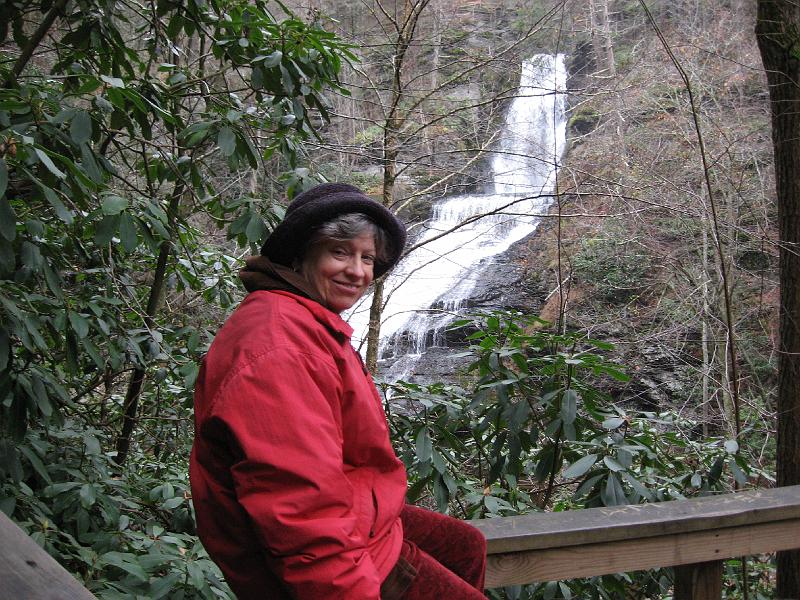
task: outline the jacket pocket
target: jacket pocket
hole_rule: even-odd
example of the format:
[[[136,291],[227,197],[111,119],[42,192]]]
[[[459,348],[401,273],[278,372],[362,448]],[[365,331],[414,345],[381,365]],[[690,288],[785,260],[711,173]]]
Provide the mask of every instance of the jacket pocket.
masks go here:
[[[373,486],[370,486],[370,492],[373,510],[368,536],[371,538],[375,536],[378,525],[379,508],[378,504],[378,500]]]
[[[365,542],[374,535],[375,523],[377,516],[377,503],[373,488],[374,475],[368,471],[358,472],[357,476],[351,478],[353,489],[354,498],[353,503],[354,512],[357,519],[356,530]]]

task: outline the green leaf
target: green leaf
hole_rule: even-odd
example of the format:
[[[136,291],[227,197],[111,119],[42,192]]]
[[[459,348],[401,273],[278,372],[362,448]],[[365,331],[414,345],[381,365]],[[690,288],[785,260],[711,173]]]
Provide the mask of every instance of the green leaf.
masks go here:
[[[555,460],[554,454],[554,450],[552,446],[549,446],[542,450],[538,456],[539,460],[536,464],[534,471],[537,480],[541,482],[545,480],[549,475],[552,472]]]
[[[0,327],[0,372],[4,371],[8,365],[11,356],[10,339],[8,332],[4,327]]]
[[[716,484],[719,480],[721,476],[724,465],[724,457],[719,456],[712,465],[709,474],[709,480],[712,485]]]
[[[44,492],[47,497],[52,497],[74,489],[80,487],[81,484],[77,482],[62,482],[60,483],[56,483],[45,488]]]
[[[118,231],[120,218],[119,215],[106,215],[102,220],[95,224],[95,229],[94,240],[99,245],[104,245],[110,242],[117,232]]]
[[[104,369],[106,365],[104,358],[100,354],[96,346],[88,339],[84,339],[82,343],[83,350],[90,356],[95,364],[99,369]]]
[[[44,274],[46,283],[48,287],[55,297],[60,300],[63,300],[62,280],[58,274],[50,265],[47,261],[43,261],[42,266],[42,270]]]
[[[159,600],[166,597],[173,593],[175,588],[178,584],[181,576],[177,573],[170,573],[162,577],[154,578],[151,582],[149,590],[146,597],[152,600]],[[165,560],[163,564],[167,564]]]
[[[236,137],[235,132],[228,126],[221,128],[218,134],[217,141],[219,147],[224,156],[229,157],[233,155],[236,149]]]
[[[629,469],[633,463],[634,454],[629,450],[624,448],[620,448],[617,453],[617,460],[625,469]]]
[[[437,450],[433,449],[431,455],[432,463],[434,467],[439,473],[443,474],[447,472],[447,463],[443,456]]]
[[[558,590],[558,585],[556,581],[546,582],[543,596],[544,600],[554,600],[555,597]]]
[[[437,472],[433,479],[433,486],[434,496],[436,500],[437,510],[443,512],[447,510],[450,495],[447,487],[444,483],[441,474]]]
[[[563,476],[566,479],[578,478],[582,476],[591,469],[591,467],[597,462],[597,455],[591,454],[581,458],[564,471]]]
[[[6,240],[10,242],[14,240],[16,236],[16,215],[7,198],[4,196],[0,198],[0,235]]]
[[[748,481],[746,474],[742,470],[733,457],[727,462],[730,468],[735,480],[741,485],[746,485]]]
[[[88,335],[89,329],[89,321],[80,314],[73,312],[69,312],[68,317],[70,323],[73,330],[80,339],[84,338]]]
[[[50,485],[52,482],[50,475],[46,468],[37,454],[33,450],[33,449],[25,445],[20,445],[19,448],[20,452],[26,457],[36,473],[45,481]]]
[[[281,51],[276,50],[265,58],[263,61],[264,68],[271,68],[277,66],[281,62],[283,55]]]
[[[427,428],[423,427],[418,433],[416,437],[416,451],[417,457],[420,463],[425,463],[431,461],[432,449],[432,442]]]
[[[577,393],[571,389],[564,390],[561,406],[561,418],[565,425],[574,423],[577,412]]]
[[[739,445],[737,441],[733,439],[724,441],[724,447],[726,452],[730,454],[736,454],[739,450]]]
[[[282,64],[280,64],[279,67],[281,74],[281,80],[283,92],[289,97],[294,96],[295,81],[294,79],[286,67]]]
[[[137,229],[134,219],[128,213],[123,213],[120,217],[120,222],[119,235],[124,249],[128,252],[132,252],[139,244]]]
[[[164,501],[161,506],[164,509],[168,510],[172,510],[183,504],[185,500],[181,495],[176,497],[170,498]]]
[[[46,390],[41,378],[35,375],[31,375],[31,386],[36,404],[39,410],[44,417],[49,418],[53,412],[53,408]]]
[[[613,417],[615,418],[610,418],[603,421],[602,426],[605,429],[615,429],[621,426],[625,421],[625,419],[620,417]]]
[[[203,568],[195,561],[190,561],[186,563],[188,572],[192,585],[197,589],[202,589],[204,585],[207,585],[206,580],[206,574]]]
[[[102,563],[118,567],[142,581],[148,581],[148,576],[141,566],[136,562],[136,558],[133,554],[116,552],[108,552],[100,557]],[[187,564],[191,565],[195,563],[190,562]]]
[[[267,233],[261,217],[257,212],[253,212],[246,228],[245,233],[247,238],[250,243],[257,243],[261,241],[263,236]]]
[[[483,499],[484,505],[489,513],[493,514],[497,514],[500,507],[498,499],[496,497],[489,495],[485,495]]]
[[[79,366],[79,358],[78,360],[79,352],[77,338],[71,329],[66,331],[66,337],[64,349],[65,353],[65,368],[71,375],[77,373]]]
[[[574,495],[574,499],[578,499],[589,493],[603,476],[603,474],[599,474],[591,477],[586,480],[579,486]]]
[[[81,163],[83,168],[92,181],[99,184],[103,182],[103,174],[88,144],[81,144],[80,148],[81,154]]]
[[[101,453],[101,447],[98,439],[94,435],[88,434],[84,434],[83,439],[85,446],[87,455],[95,456],[99,456]]]
[[[623,472],[622,476],[641,497],[649,501],[653,501],[654,499],[653,493],[644,485],[640,481],[634,477],[628,472]]]
[[[82,485],[79,494],[81,504],[84,508],[89,509],[95,504],[96,500],[96,490],[92,484],[87,483]]]
[[[8,179],[8,170],[7,165],[4,159],[0,157],[0,197],[4,195],[7,189]]]
[[[125,88],[125,82],[119,78],[106,75],[100,75],[101,80],[108,84],[113,88]]]
[[[561,591],[562,595],[565,600],[572,600],[572,594],[571,590],[566,583],[562,582],[558,582],[559,587]]]
[[[181,372],[184,378],[184,384],[187,389],[192,389],[199,373],[199,366],[195,363],[190,363],[186,369],[182,369]]]
[[[20,259],[22,264],[34,271],[38,271],[42,262],[41,252],[39,246],[26,240],[22,244],[20,250]]]
[[[615,506],[627,504],[627,499],[621,484],[615,473],[610,473],[604,486],[602,486],[601,493],[601,500],[605,506]]]
[[[12,515],[16,506],[16,500],[13,496],[5,498],[0,497],[0,512],[3,512],[9,519]]]
[[[49,155],[43,150],[39,148],[33,148],[36,154],[44,166],[54,175],[60,179],[66,179],[66,174],[59,169],[53,162]]]
[[[7,240],[2,236],[0,236],[0,276],[5,276],[14,271],[16,264],[16,257],[13,244]]]
[[[625,467],[616,460],[610,456],[606,456],[603,460],[605,465],[613,472],[617,472],[624,471]]]
[[[77,146],[90,141],[92,134],[92,119],[88,112],[79,110],[73,118],[70,124],[70,136]]]
[[[117,215],[128,207],[128,199],[114,195],[108,195],[103,198],[102,205],[102,211],[104,215]]]
[[[53,208],[56,214],[65,224],[69,225],[73,223],[73,214],[60,200],[56,191],[42,183],[41,188],[45,197]]]
[[[264,77],[263,70],[258,66],[254,66],[251,73],[251,83],[253,88],[257,90],[263,88],[264,84]]]

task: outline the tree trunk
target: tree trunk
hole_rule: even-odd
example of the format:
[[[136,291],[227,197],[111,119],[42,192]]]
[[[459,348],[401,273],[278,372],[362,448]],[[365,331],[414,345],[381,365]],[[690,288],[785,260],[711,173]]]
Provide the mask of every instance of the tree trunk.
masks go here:
[[[130,378],[123,406],[123,420],[121,430],[115,444],[116,454],[113,461],[119,466],[124,466],[129,453],[131,436],[137,424],[138,404],[146,374],[144,366],[140,366],[134,369]],[[161,242],[144,318],[144,324],[149,331],[155,327],[155,317],[161,304],[169,257],[172,251],[173,245],[172,238]],[[168,210],[169,230],[171,237],[175,232],[175,219],[181,197],[184,191],[184,185],[182,181],[175,186]]]
[[[402,20],[395,19],[393,23],[397,32],[397,37],[394,41],[393,70],[393,79],[390,102],[386,111],[383,140],[383,178],[382,203],[389,209],[394,203],[394,187],[397,174],[397,161],[400,149],[399,132],[407,119],[400,106],[404,93],[402,74],[405,58],[413,40],[420,15],[431,0],[405,0]],[[367,340],[367,355],[366,366],[372,373],[376,372],[378,356],[378,341],[380,330],[380,321],[383,309],[383,291],[382,282],[376,282],[370,313],[370,319]]]
[[[710,386],[711,370],[709,346],[710,342],[710,329],[709,325],[710,315],[708,279],[709,281],[708,254],[708,235],[706,214],[704,211],[702,221],[702,246],[703,252],[701,277],[702,281],[702,332],[701,336],[703,376],[702,389],[703,438],[708,437],[709,433],[710,407]]]
[[[10,75],[10,79],[14,84],[21,74],[27,64],[32,57],[34,52],[44,38],[55,21],[63,12],[68,0],[57,0],[42,20],[37,29],[33,32],[12,68]]]
[[[779,486],[800,484],[800,180],[797,176],[800,171],[800,97],[800,33],[800,5],[792,0],[758,0],[756,35],[769,85],[779,226],[780,278],[781,287],[778,392],[777,403],[777,482]],[[776,598],[800,599],[800,550],[778,552]]]
[[[596,59],[599,65],[603,65],[604,75],[611,78],[616,76],[615,60],[611,35],[609,19],[608,0],[591,0],[589,7],[590,11],[592,43]]]
[[[370,314],[367,338],[368,342],[366,356],[366,366],[371,373],[377,373],[378,349],[378,343],[383,305],[383,297],[384,279],[382,278],[375,282],[373,293],[373,300],[370,309]]]

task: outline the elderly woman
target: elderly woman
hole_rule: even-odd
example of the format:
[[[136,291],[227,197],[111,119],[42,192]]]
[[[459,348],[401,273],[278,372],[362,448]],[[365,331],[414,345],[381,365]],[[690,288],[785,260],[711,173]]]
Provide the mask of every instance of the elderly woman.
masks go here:
[[[388,210],[348,184],[323,184],[301,194],[290,205],[284,220],[267,239],[259,257],[251,257],[240,275],[249,294],[220,330],[204,360],[195,393],[196,434],[191,459],[191,484],[199,536],[239,599],[375,600],[436,598],[482,599],[486,544],[479,531],[458,520],[405,504],[406,473],[392,448],[380,398],[360,358],[350,344],[351,328],[338,316],[362,296],[374,278],[384,274],[399,261],[406,237],[404,225]]]

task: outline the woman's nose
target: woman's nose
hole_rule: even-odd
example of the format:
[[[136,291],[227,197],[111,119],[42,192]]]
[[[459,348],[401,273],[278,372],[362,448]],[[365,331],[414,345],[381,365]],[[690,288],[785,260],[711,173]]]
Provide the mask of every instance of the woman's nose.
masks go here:
[[[363,277],[365,272],[361,257],[354,255],[350,257],[347,263],[346,272],[350,275],[354,277]]]

